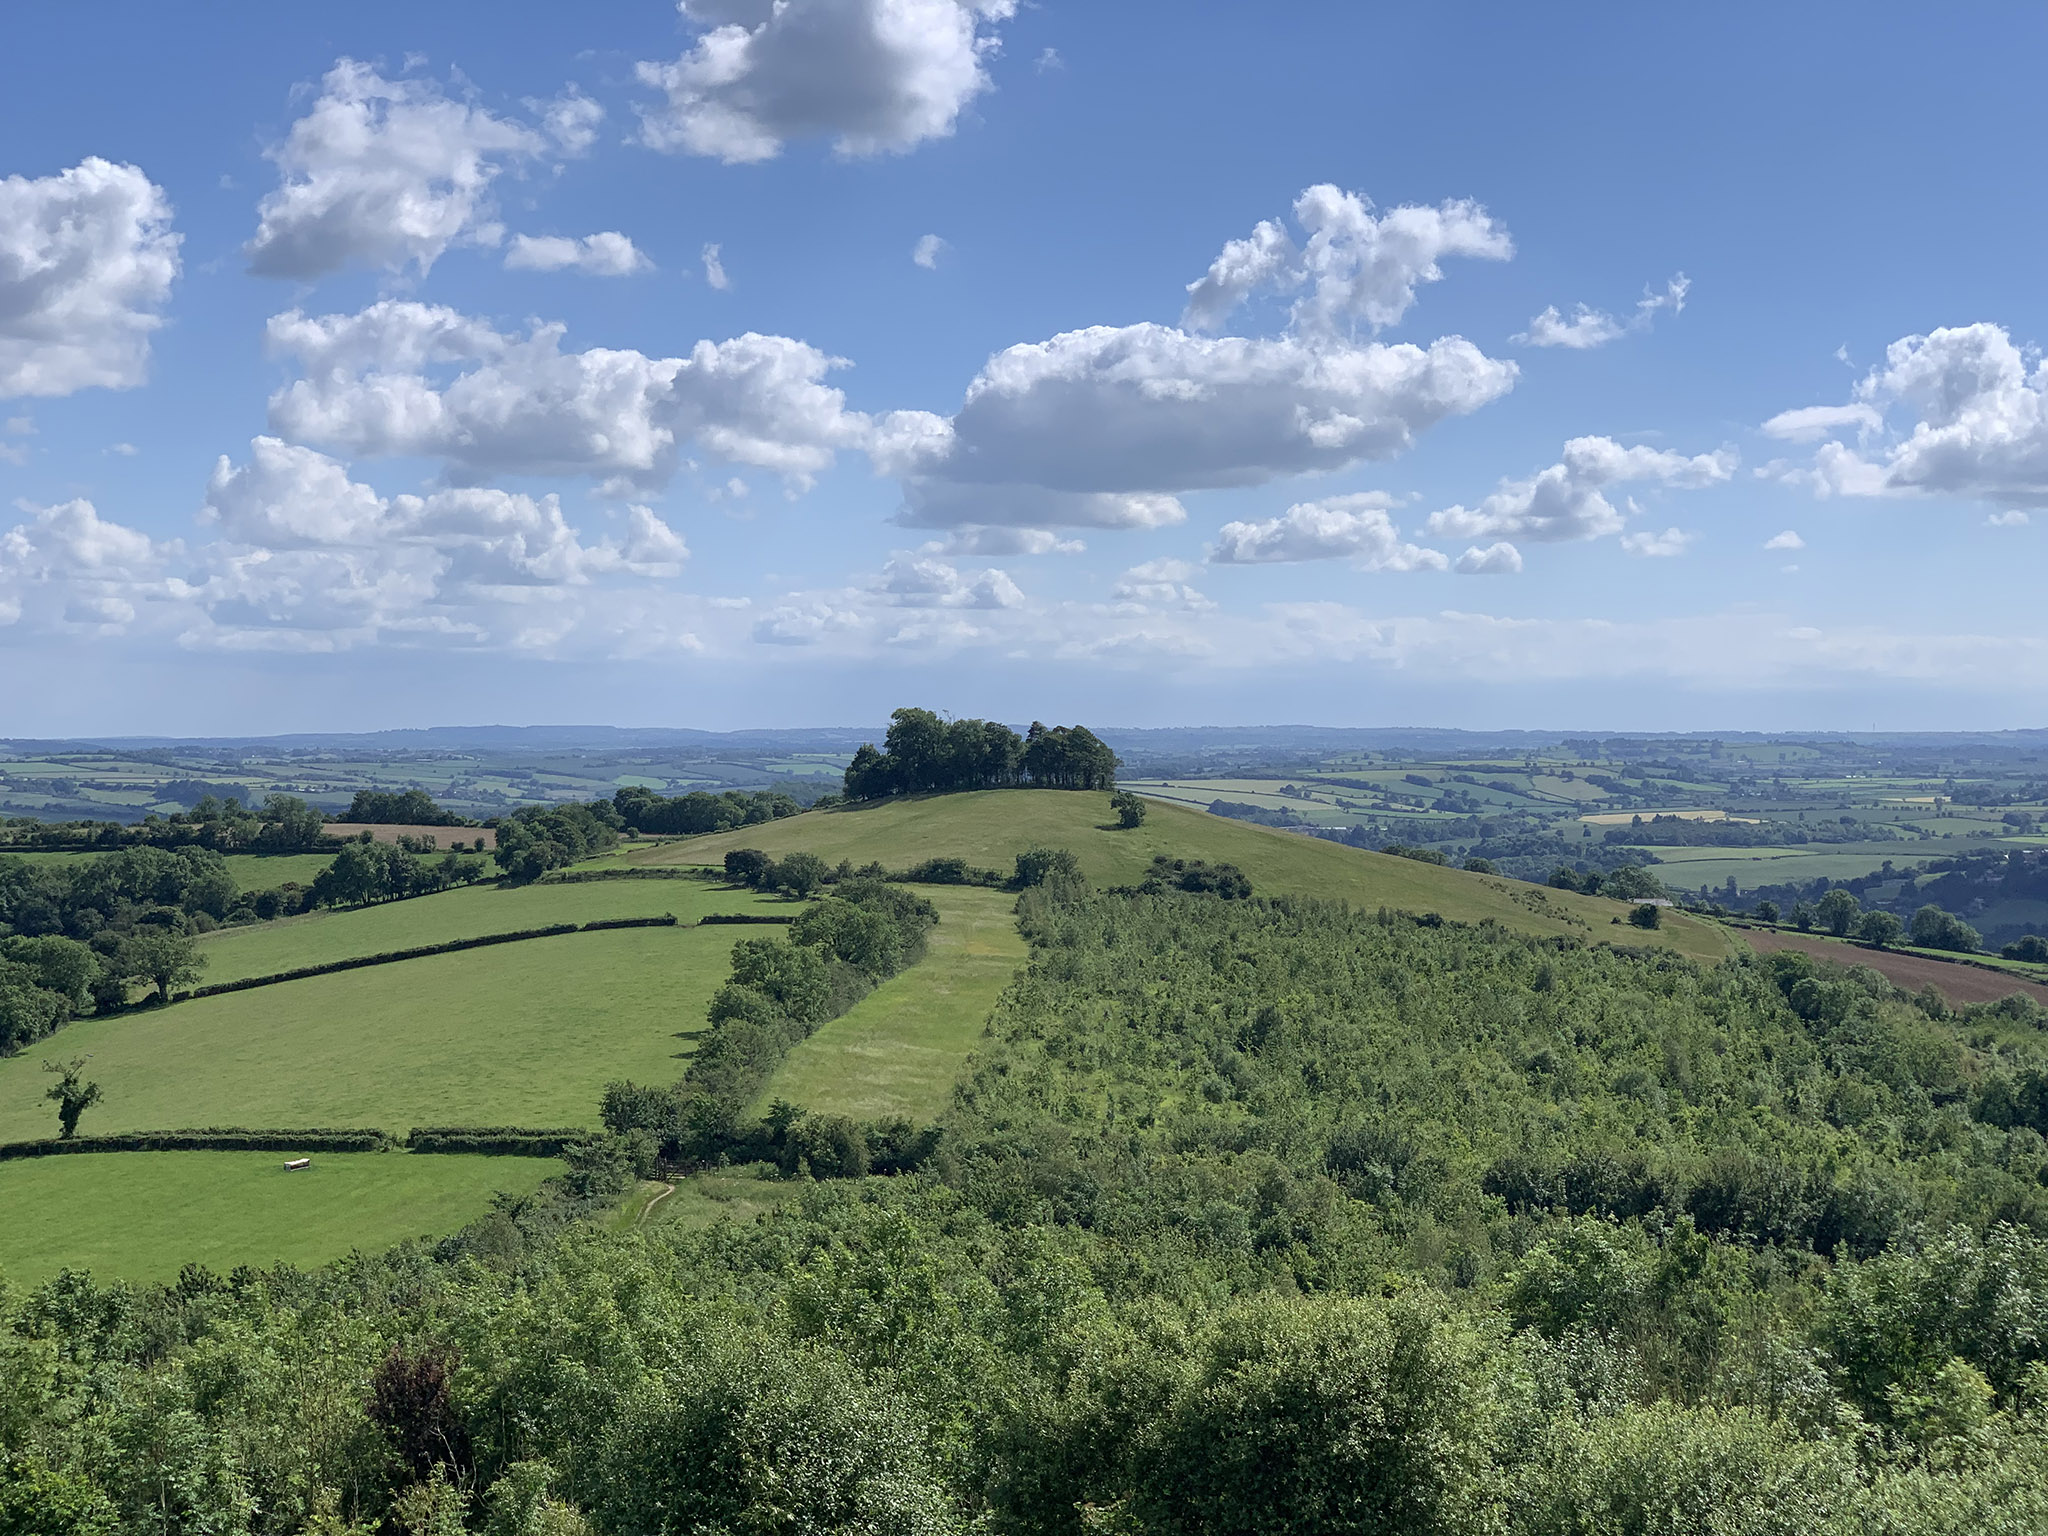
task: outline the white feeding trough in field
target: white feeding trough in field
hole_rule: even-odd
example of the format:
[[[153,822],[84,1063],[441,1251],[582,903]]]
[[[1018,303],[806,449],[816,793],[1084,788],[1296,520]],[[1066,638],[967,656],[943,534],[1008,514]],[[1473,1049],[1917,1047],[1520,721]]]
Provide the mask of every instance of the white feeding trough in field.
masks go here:
[[[287,1161],[284,1166],[286,1171],[293,1171],[307,1169],[311,1167],[312,1160],[307,1157]]]

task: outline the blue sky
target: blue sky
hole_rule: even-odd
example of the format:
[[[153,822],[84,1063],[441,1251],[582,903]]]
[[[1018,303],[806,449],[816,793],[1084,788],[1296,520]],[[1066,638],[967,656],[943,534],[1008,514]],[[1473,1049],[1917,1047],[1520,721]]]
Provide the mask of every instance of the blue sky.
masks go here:
[[[0,735],[344,729],[478,721],[744,726],[863,722],[909,700],[962,712],[1131,724],[1284,722],[1641,728],[1943,728],[2038,724],[2048,685],[2039,593],[2048,468],[2038,91],[2048,20],[2038,6],[1077,5],[999,0],[620,0],[589,6],[116,4],[22,9],[0,71]]]

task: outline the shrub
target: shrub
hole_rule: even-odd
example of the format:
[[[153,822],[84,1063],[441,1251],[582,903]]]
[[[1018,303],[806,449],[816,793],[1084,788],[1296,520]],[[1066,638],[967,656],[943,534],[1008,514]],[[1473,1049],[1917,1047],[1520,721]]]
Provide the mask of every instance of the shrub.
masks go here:
[[[1661,908],[1653,902],[1643,902],[1632,909],[1628,916],[1629,923],[1644,929],[1658,929],[1661,924]]]
[[[2038,963],[2048,963],[2048,939],[2037,935],[2026,935],[2001,949],[2001,958]]]
[[[1111,799],[1111,810],[1118,820],[1119,828],[1133,829],[1145,822],[1146,804],[1142,797],[1128,790],[1116,792]]]

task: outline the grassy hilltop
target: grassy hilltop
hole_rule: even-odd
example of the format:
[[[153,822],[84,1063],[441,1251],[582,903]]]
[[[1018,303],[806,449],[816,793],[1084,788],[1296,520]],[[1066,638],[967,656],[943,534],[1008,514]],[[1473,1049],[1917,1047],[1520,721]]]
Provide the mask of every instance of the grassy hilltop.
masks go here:
[[[1119,830],[1108,816],[1106,795],[1044,790],[998,790],[898,799],[820,811],[626,854],[627,863],[643,865],[717,863],[733,848],[758,848],[777,856],[805,849],[833,862],[843,859],[900,868],[934,857],[958,857],[973,865],[1008,870],[1017,853],[1035,846],[1069,847],[1091,879],[1101,885],[1135,884],[1157,854],[1231,862],[1246,872],[1259,895],[1300,895],[1428,913],[1461,922],[1496,921],[1516,931],[1551,936],[1574,934],[1595,941],[1619,938],[1611,920],[1625,909],[1619,903],[1361,850],[1154,801],[1143,826]],[[1626,942],[1660,944],[1711,964],[1732,952],[1722,929],[1673,913],[1655,934],[1627,927]]]

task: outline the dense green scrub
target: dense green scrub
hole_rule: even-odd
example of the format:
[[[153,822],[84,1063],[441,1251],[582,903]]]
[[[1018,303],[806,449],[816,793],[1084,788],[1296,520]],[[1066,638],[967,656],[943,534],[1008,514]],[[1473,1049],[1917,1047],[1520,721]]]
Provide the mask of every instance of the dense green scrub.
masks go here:
[[[0,1528],[53,1533],[343,1532],[383,1523],[418,1536],[755,1532],[1374,1532],[1452,1536],[1768,1536],[2040,1530],[2048,1520],[2048,1222],[2039,1199],[2048,1080],[2030,1005],[1936,1017],[1877,983],[1778,957],[1716,967],[1298,902],[1025,895],[1031,967],[1002,1000],[924,1176],[823,1182],[759,1221],[549,1233],[512,1200],[454,1240],[319,1271],[190,1275],[142,1292],[68,1277],[8,1302],[0,1345]]]

